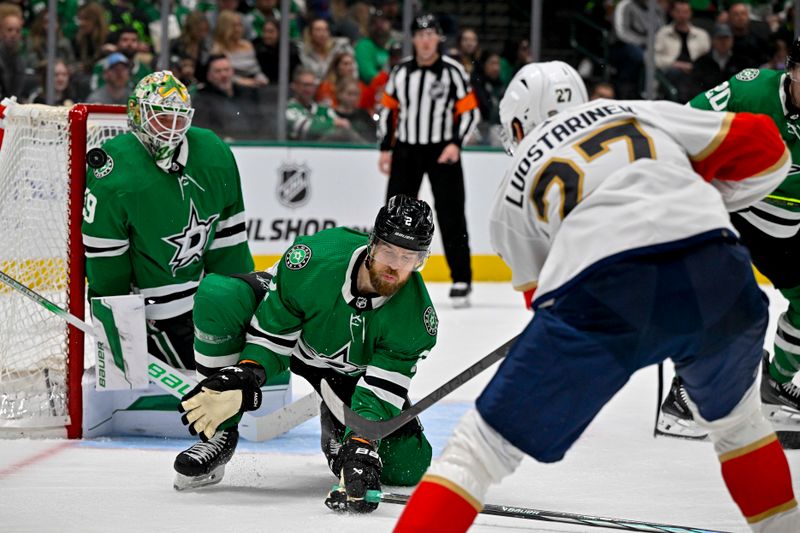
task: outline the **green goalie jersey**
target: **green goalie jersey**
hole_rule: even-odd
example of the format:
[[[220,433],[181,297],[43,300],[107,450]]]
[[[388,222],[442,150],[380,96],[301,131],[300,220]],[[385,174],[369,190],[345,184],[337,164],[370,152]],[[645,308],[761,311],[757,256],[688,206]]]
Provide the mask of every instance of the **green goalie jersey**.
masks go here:
[[[247,242],[244,209],[239,173],[231,150],[211,131],[194,127],[189,130],[172,163],[172,172],[167,173],[158,168],[149,153],[132,133],[117,136],[86,156],[90,163],[85,194],[82,230],[90,297],[121,295],[139,291],[145,298],[147,318],[151,320],[169,319],[191,311],[197,286],[205,273],[233,274],[252,271],[254,264]]]
[[[787,93],[787,75],[782,71],[752,68],[743,70],[729,80],[697,96],[688,103],[694,108],[719,111],[760,113],[770,116],[778,128],[791,153],[792,163],[789,175],[775,191],[766,198],[767,203],[792,211],[800,211],[800,109],[791,104],[791,98]]]
[[[321,378],[333,381],[334,390],[352,390],[351,407],[364,417],[375,420],[395,417],[403,408],[410,382],[417,369],[417,363],[435,346],[438,324],[436,314],[420,274],[414,271],[406,285],[390,297],[359,295],[356,288],[357,273],[367,254],[368,235],[345,228],[332,228],[307,237],[299,237],[273,269],[275,276],[248,329],[246,345],[239,360],[253,360],[263,365],[269,377],[287,368],[291,356],[291,371],[305,377],[314,385]]]

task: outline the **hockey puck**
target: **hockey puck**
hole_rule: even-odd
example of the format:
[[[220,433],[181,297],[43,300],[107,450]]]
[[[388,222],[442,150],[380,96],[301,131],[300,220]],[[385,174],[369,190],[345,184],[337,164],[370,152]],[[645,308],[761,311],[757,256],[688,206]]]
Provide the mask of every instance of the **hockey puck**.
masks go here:
[[[93,168],[100,168],[108,161],[108,156],[105,151],[100,148],[94,148],[89,150],[86,156],[86,160],[88,165]]]

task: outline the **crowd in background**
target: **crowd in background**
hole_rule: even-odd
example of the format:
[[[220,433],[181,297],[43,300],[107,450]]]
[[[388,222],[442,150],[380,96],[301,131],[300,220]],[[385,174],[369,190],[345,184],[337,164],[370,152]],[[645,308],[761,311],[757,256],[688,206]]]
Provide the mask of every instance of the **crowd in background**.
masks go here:
[[[397,0],[292,0],[289,25],[290,100],[284,113],[277,110],[280,30],[280,0],[174,0],[169,22],[169,67],[190,89],[196,111],[194,124],[212,129],[226,139],[275,139],[277,118],[285,121],[290,140],[375,144],[377,114],[390,69],[402,59],[402,3]],[[659,96],[683,102],[748,67],[782,68],[794,34],[791,2],[699,0],[678,1],[658,0],[655,51]],[[141,0],[58,0],[57,59],[54,65],[56,106],[78,102],[124,104],[136,83],[157,67],[161,41],[160,2]],[[591,53],[574,61],[596,97],[642,98],[648,0],[594,0],[569,5],[606,31],[604,40],[582,43]],[[524,38],[510,39],[497,49],[484,47],[477,29],[460,26],[457,14],[451,14],[443,37],[442,52],[460,61],[469,76],[481,110],[481,123],[467,144],[498,145],[499,101],[515,70],[530,61],[529,41]],[[17,0],[0,3],[0,97],[14,95],[22,102],[45,103],[47,0]],[[436,1],[414,7],[436,11]],[[568,58],[543,56],[541,60]]]
[[[716,86],[745,68],[784,69],[787,51],[794,38],[794,2],[761,0],[740,1],[708,0],[686,0],[680,1],[658,0],[656,7],[655,61],[658,92],[657,97],[686,102],[698,93]],[[605,0],[587,3],[585,13],[607,31],[605,47],[595,45],[592,60],[584,59],[579,66],[583,77],[600,77],[612,82],[618,98],[641,98],[647,35],[648,0]]]

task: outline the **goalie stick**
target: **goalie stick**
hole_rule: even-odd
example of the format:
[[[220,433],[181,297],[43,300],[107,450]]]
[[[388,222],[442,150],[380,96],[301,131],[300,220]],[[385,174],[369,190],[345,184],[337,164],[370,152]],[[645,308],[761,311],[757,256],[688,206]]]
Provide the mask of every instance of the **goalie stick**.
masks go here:
[[[318,401],[316,391],[264,416],[256,417],[245,412],[240,423],[245,433],[245,439],[262,441],[269,440],[286,432],[312,418],[318,414]],[[179,399],[195,387],[198,383],[192,378],[182,373],[163,361],[148,353],[148,378],[157,386]],[[74,327],[88,335],[96,336],[92,326],[21,283],[0,269],[0,281],[61,318]]]
[[[566,512],[542,510],[524,507],[486,504],[480,512],[482,514],[513,518],[517,518],[549,522],[554,522],[579,525],[602,528],[641,532],[688,533],[728,533],[722,531],[691,527],[617,518],[603,517]],[[395,493],[384,493],[374,490],[368,490],[366,497],[367,501],[404,505],[409,501],[410,495]]]
[[[392,433],[416,417],[422,412],[499,360],[505,357],[518,336],[511,339],[485,356],[462,372],[395,417],[382,421],[365,419],[350,409],[336,394],[323,378],[320,387],[323,400],[336,419],[362,437],[373,440],[379,440]]]

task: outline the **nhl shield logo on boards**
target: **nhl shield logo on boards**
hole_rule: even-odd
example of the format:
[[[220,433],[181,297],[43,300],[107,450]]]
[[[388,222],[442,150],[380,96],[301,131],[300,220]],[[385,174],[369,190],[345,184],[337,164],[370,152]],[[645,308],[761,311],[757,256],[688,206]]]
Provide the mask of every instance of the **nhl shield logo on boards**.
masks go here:
[[[308,201],[310,197],[310,168],[304,164],[300,164],[288,162],[281,165],[278,170],[278,182],[276,190],[278,200],[280,204],[290,208],[296,208],[305,205]]]

